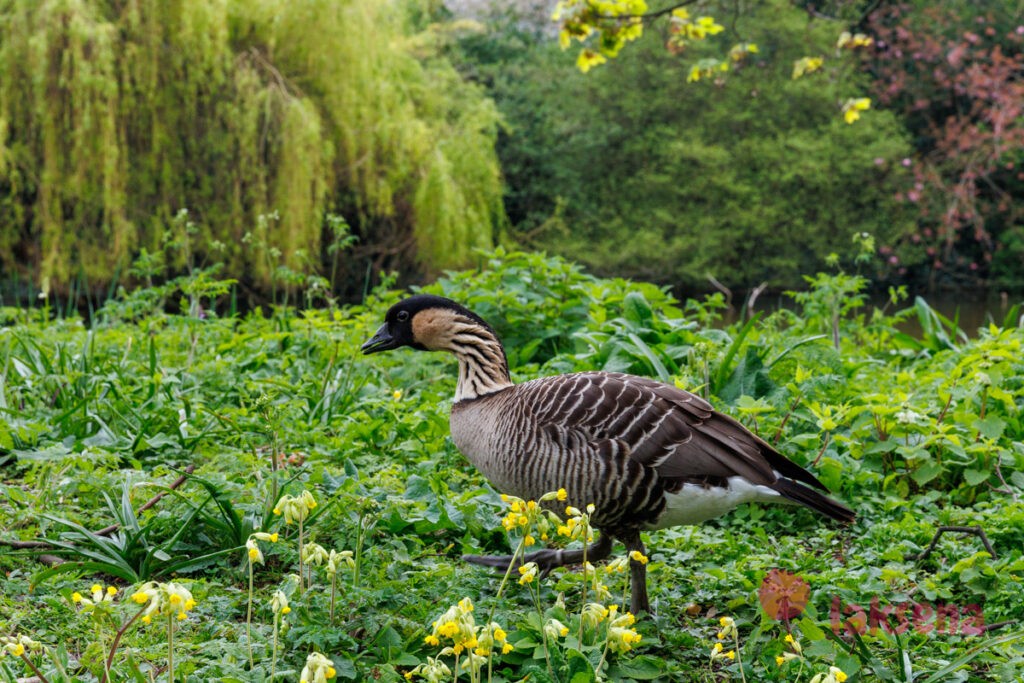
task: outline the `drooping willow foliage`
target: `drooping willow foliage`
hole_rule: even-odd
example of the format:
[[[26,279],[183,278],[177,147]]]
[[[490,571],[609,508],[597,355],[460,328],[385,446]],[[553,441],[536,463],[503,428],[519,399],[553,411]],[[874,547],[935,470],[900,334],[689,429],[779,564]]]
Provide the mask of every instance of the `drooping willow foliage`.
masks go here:
[[[159,250],[181,209],[187,208],[199,233],[191,238],[190,258],[207,262],[224,260],[230,273],[264,283],[278,264],[306,270],[325,262],[325,213],[340,213],[356,227],[367,253],[412,254],[428,271],[461,264],[474,247],[488,245],[502,217],[500,176],[493,146],[498,115],[488,99],[464,81],[418,37],[413,24],[424,8],[409,0],[0,0],[0,269],[56,285],[81,276],[93,284],[111,281],[140,249]],[[261,256],[252,238],[259,224],[261,249],[280,251],[278,262]]]

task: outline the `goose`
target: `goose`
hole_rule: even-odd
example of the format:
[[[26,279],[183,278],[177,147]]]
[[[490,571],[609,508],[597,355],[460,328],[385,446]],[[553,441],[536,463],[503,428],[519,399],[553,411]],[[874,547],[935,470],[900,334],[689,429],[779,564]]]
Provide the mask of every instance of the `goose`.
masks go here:
[[[546,493],[565,488],[568,503],[579,508],[594,504],[589,523],[599,534],[591,546],[585,549],[543,549],[524,555],[517,562],[536,562],[541,571],[586,560],[597,562],[610,556],[617,538],[630,554],[631,613],[651,612],[646,580],[645,551],[640,532],[705,522],[750,501],[798,503],[838,522],[853,523],[855,512],[825,495],[827,488],[811,473],[794,463],[734,419],[713,409],[703,398],[668,384],[623,373],[594,371],[549,376],[517,384],[512,381],[505,351],[494,329],[470,310],[447,298],[419,294],[392,305],[378,331],[360,348],[365,355],[406,347],[417,350],[449,352],[458,359],[458,379],[450,415],[450,431],[454,444],[499,492],[535,501]],[[466,555],[463,560],[492,567],[507,567],[514,557]]]

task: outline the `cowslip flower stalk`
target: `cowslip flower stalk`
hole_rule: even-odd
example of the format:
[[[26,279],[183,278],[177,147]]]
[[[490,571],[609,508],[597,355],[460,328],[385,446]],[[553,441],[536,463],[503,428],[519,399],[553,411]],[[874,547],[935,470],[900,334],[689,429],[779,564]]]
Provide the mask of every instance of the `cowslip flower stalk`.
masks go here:
[[[264,564],[264,557],[256,541],[259,540],[274,543],[278,541],[279,535],[275,533],[256,532],[250,535],[246,543],[248,562],[248,599],[246,624],[247,644],[250,666],[250,670],[254,669],[254,660],[252,647],[251,626],[253,602],[254,582],[254,563]]]
[[[329,618],[333,624],[335,611],[337,582],[337,572],[343,563],[355,572],[356,566],[352,551],[343,551],[339,552],[332,549],[327,560],[326,570],[331,579],[331,594]]]
[[[718,643],[717,641],[712,648],[710,658],[711,662],[722,659],[740,662],[740,668],[741,682],[746,683],[745,673],[742,666],[739,636],[734,619],[728,616],[724,616],[719,619],[719,624],[721,629],[717,634]],[[722,642],[731,636],[734,641],[734,649],[726,651]]]
[[[587,585],[588,573],[593,572],[593,567],[587,560],[587,551],[593,536],[589,526],[589,520],[595,509],[595,505],[591,503],[586,506],[586,512],[582,512],[575,507],[567,506],[565,512],[568,517],[565,527],[569,532],[564,534],[571,538],[578,537],[582,539],[583,545],[582,565],[584,574],[582,588],[581,604],[585,605],[587,601]],[[581,617],[578,634],[578,641],[582,643],[583,633],[583,622]],[[596,579],[596,571],[592,574]],[[562,532],[561,526],[558,533]],[[565,490],[560,489],[559,493]]]
[[[273,680],[276,673],[276,663],[278,654],[279,636],[285,615],[291,612],[287,597],[282,591],[278,590],[274,592],[271,601],[271,606],[274,614],[273,637],[272,660],[272,668],[270,680]]]
[[[313,542],[306,544],[301,554],[301,558],[306,567],[306,578],[308,587],[312,587],[313,583],[313,578],[312,569],[314,565],[319,566],[325,563],[329,558],[328,552],[320,545]]]
[[[800,661],[800,667],[795,678],[800,679],[804,667],[805,659],[802,654],[802,647],[797,639],[790,633],[785,636],[784,641],[793,651],[786,651],[775,657],[777,666],[781,667],[792,660],[797,659]]]
[[[154,614],[166,616],[166,623],[168,646],[168,681],[174,681],[174,659],[173,655],[174,633],[174,623],[175,619],[182,621],[186,619],[188,611],[194,608],[196,603],[190,591],[182,585],[173,582],[159,583],[150,581],[144,584],[130,597],[136,604],[145,605],[140,614],[144,623],[149,624]]]
[[[296,521],[299,527],[298,540],[299,562],[299,579],[298,589],[300,596],[303,590],[303,566],[304,522],[317,504],[311,492],[304,489],[298,496],[292,496],[288,494],[282,496],[273,510],[274,515],[283,515],[287,526]]]
[[[82,614],[90,615],[95,629],[95,638],[101,649],[105,649],[104,626],[115,621],[112,613],[114,597],[118,594],[117,588],[113,586],[104,587],[98,583],[94,583],[89,590],[89,598],[76,591],[71,596],[72,602],[79,607]],[[109,677],[109,670],[104,659],[104,677]]]

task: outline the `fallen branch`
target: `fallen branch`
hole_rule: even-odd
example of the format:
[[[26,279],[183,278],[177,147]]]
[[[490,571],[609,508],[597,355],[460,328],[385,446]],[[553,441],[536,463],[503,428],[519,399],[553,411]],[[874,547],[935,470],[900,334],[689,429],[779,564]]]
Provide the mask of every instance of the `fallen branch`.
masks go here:
[[[948,532],[973,535],[978,536],[987,551],[994,560],[998,558],[991,543],[981,526],[939,526],[936,532],[927,548],[922,553],[913,553],[905,555],[905,560],[923,560],[930,556],[934,550],[942,534]]]

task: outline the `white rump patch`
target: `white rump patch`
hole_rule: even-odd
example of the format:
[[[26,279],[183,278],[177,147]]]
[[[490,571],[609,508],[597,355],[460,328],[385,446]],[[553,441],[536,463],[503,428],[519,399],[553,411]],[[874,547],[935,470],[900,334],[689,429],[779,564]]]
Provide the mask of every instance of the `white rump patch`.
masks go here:
[[[695,524],[721,516],[738,506],[748,502],[765,501],[779,502],[780,494],[766,486],[753,484],[742,477],[735,476],[728,479],[728,487],[704,486],[697,484],[685,484],[678,493],[665,493],[666,507],[659,519],[647,528],[655,529]]]

